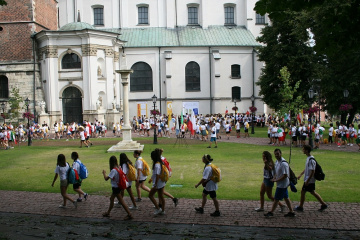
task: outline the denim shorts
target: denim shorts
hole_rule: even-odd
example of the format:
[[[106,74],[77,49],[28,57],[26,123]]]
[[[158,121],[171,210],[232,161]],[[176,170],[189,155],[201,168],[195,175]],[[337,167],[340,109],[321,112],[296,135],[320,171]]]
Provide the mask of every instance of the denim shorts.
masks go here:
[[[271,189],[274,185],[274,181],[273,183],[269,178],[264,178],[263,182],[265,185],[265,187],[271,187]]]

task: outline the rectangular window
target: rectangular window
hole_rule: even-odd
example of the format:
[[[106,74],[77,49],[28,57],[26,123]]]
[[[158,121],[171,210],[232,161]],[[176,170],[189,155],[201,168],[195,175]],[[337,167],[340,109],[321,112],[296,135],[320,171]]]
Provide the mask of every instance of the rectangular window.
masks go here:
[[[94,8],[94,25],[104,25],[104,21],[103,8]]]
[[[198,24],[198,8],[196,7],[189,7],[188,10],[188,24]]]
[[[241,78],[240,65],[236,64],[232,65],[231,66],[231,78]]]
[[[139,7],[138,10],[138,24],[148,24],[148,7]]]
[[[236,23],[234,21],[234,7],[225,7],[225,24],[232,24]]]
[[[256,24],[265,24],[265,16],[259,15],[261,14],[256,13]]]

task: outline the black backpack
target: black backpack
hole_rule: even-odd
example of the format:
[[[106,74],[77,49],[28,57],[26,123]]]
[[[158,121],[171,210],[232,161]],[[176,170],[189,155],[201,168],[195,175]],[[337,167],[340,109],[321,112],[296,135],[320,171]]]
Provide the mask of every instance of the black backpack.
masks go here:
[[[298,180],[296,176],[290,167],[289,163],[288,165],[289,167],[289,171],[290,175],[289,178],[290,182],[294,184],[295,185],[297,184],[297,180]],[[282,162],[286,162],[286,163],[288,162],[283,160]]]
[[[313,160],[317,163],[316,164],[314,176],[315,179],[319,181],[321,181],[325,179],[325,175],[322,169],[322,168],[315,159],[315,158],[312,157],[308,160]]]

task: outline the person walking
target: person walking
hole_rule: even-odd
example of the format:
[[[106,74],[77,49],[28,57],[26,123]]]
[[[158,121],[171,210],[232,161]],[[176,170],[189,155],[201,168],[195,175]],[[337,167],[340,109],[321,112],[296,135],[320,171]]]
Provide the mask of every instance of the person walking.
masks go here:
[[[164,215],[165,213],[165,204],[166,204],[164,196],[164,191],[166,183],[160,178],[163,163],[160,156],[159,151],[152,151],[151,154],[151,158],[153,162],[152,171],[152,177],[151,179],[153,184],[151,189],[150,190],[149,194],[149,198],[154,205],[156,209],[154,212],[154,215]],[[154,198],[155,193],[158,193],[159,203],[157,203],[155,197]]]
[[[128,180],[126,189],[129,195],[133,205],[128,208],[131,210],[137,210],[138,208],[136,204],[134,196],[132,190],[132,182],[130,179],[130,167],[135,168],[132,163],[129,159],[125,153],[121,153],[120,156],[120,166],[125,175],[127,175]],[[122,190],[121,192],[122,198],[124,195],[124,190]],[[136,171],[135,173],[135,178],[136,176]]]
[[[307,145],[304,145],[302,151],[303,149],[303,152],[307,157],[305,165],[305,169],[302,172],[298,177],[299,180],[304,174],[304,183],[301,192],[300,205],[295,207],[295,211],[303,212],[303,206],[304,205],[306,192],[308,192],[314,196],[321,204],[319,211],[322,211],[328,208],[328,206],[317,192],[315,192],[315,177],[314,177],[316,165],[317,163],[314,157],[310,154],[311,152],[311,146]]]
[[[263,181],[261,185],[260,192],[260,207],[255,209],[256,212],[263,212],[264,210],[264,196],[266,192],[268,198],[272,201],[274,202],[275,200],[273,196],[272,191],[274,184],[272,180],[274,175],[275,175],[275,165],[270,152],[266,151],[265,150],[262,154],[262,158],[264,163],[263,174]],[[280,210],[281,213],[285,210],[286,206],[279,202]]]
[[[202,202],[201,207],[199,207],[195,208],[196,212],[203,214],[204,212],[204,208],[206,204],[207,200],[207,195],[210,195],[210,198],[213,200],[215,208],[215,212],[214,212],[209,215],[215,217],[220,216],[219,205],[219,203],[217,199],[216,191],[218,188],[217,183],[212,180],[211,179],[211,178],[213,174],[212,167],[210,166],[213,160],[210,155],[206,154],[202,157],[202,161],[205,165],[202,179],[195,186],[196,189],[200,184],[204,187],[202,195]]]
[[[137,171],[136,187],[137,193],[137,197],[136,202],[138,202],[142,201],[141,194],[141,189],[142,189],[147,192],[150,192],[150,188],[148,188],[145,184],[147,177],[148,176],[144,175],[144,163],[146,163],[147,164],[144,159],[140,156],[142,152],[138,150],[135,150],[133,155],[136,159],[135,163],[135,167]]]
[[[133,219],[133,217],[130,212],[128,207],[123,199],[121,195],[121,190],[118,185],[119,180],[120,176],[118,171],[123,171],[119,168],[118,164],[117,159],[115,156],[111,156],[109,160],[110,171],[109,175],[106,175],[106,171],[104,170],[102,171],[105,182],[111,179],[112,194],[110,197],[110,204],[108,210],[101,215],[104,217],[110,217],[110,213],[112,209],[114,206],[114,201],[115,197],[117,198],[119,202],[127,213],[127,216],[123,219],[125,220],[129,220]]]
[[[288,164],[282,156],[281,150],[279,149],[274,149],[274,154],[277,160],[275,166],[275,175],[273,179],[270,181],[276,182],[277,186],[275,194],[275,199],[273,203],[272,208],[268,213],[264,214],[265,217],[272,217],[275,210],[280,200],[284,199],[285,202],[289,210],[289,212],[283,216],[288,217],[294,217],[296,216],[293,210],[291,202],[288,195],[288,187],[290,183],[289,177],[290,175],[289,166]]]
[[[82,179],[78,179],[80,180],[73,184],[73,190],[78,193],[79,197],[77,200],[77,202],[82,202],[82,196],[84,196],[85,201],[87,200],[88,196],[88,194],[86,193],[81,189]],[[79,156],[77,152],[72,152],[71,155],[71,157],[73,160],[74,161],[72,166],[74,170],[76,170],[79,174],[80,172],[80,168],[81,162],[79,158]]]
[[[212,142],[215,142],[215,148],[217,148],[218,147],[217,142],[216,133],[217,135],[216,130],[217,132],[216,127],[211,121],[209,124],[211,128],[210,130],[211,132],[209,146],[206,148],[211,148]]]
[[[66,161],[65,155],[61,154],[59,154],[57,158],[57,166],[55,170],[55,175],[51,186],[54,187],[54,184],[58,177],[59,175],[60,179],[60,188],[61,194],[63,198],[63,203],[58,207],[61,208],[66,208],[66,206],[67,200],[71,201],[75,207],[76,209],[77,207],[77,202],[70,197],[67,193],[68,184],[67,175],[68,172],[70,167],[68,163]]]

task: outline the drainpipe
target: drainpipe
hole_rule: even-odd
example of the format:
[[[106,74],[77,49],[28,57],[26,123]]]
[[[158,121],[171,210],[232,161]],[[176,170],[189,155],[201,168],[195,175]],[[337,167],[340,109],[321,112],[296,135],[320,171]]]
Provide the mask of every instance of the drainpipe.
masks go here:
[[[121,15],[122,17],[121,9],[121,5],[122,1],[120,0],[119,1],[119,29],[121,29]]]
[[[36,60],[35,43],[35,38],[36,32],[34,32],[31,36],[33,43],[32,52],[33,50],[33,94],[34,110],[33,108],[34,116],[34,121],[36,121],[37,123],[36,108],[36,101],[35,97],[36,85]]]
[[[177,18],[177,0],[175,0],[175,26],[178,27]]]
[[[162,101],[161,103],[162,99],[162,93],[161,88],[162,90],[161,77],[161,64],[160,53],[161,47],[159,47],[158,50],[159,57],[158,61],[159,67],[159,92],[160,98],[159,96],[160,108],[160,112],[161,114],[161,109],[162,103],[161,105]]]
[[[209,87],[210,92],[209,90],[210,94],[210,114],[212,114],[212,100],[213,102],[212,95],[212,74],[211,59],[211,48],[209,45],[209,75],[210,83],[209,81],[210,89]]]

